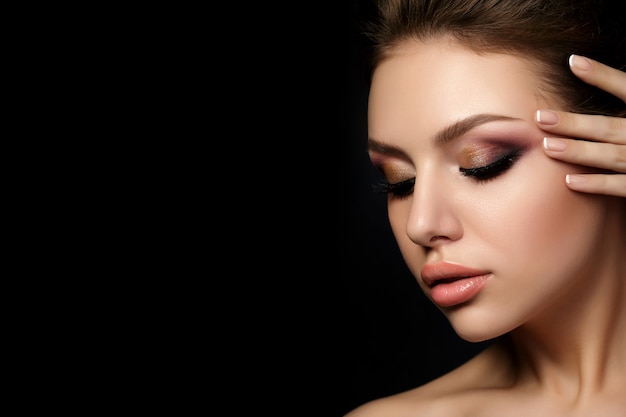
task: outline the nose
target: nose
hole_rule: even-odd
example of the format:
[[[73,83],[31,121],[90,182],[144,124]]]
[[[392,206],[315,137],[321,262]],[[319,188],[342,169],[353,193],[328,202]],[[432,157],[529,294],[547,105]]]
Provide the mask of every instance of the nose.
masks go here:
[[[456,200],[453,188],[446,185],[443,180],[434,176],[423,176],[416,179],[410,211],[406,227],[408,237],[415,243],[424,247],[431,248],[455,241],[461,238],[463,234],[463,228],[458,214],[463,205]]]

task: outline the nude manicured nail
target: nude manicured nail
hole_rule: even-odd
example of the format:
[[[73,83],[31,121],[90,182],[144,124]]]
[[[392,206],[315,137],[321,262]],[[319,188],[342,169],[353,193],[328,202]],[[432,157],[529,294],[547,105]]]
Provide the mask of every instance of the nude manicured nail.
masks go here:
[[[545,110],[537,110],[536,115],[536,121],[540,124],[548,125],[552,125],[556,124],[559,120],[559,118],[557,114],[551,111]]]
[[[572,185],[580,185],[584,184],[587,180],[585,176],[581,175],[568,174],[567,176],[566,174],[566,183]]]
[[[565,151],[567,148],[567,142],[564,140],[544,137],[543,143],[543,147],[547,150],[554,151]]]
[[[587,59],[583,57],[576,55],[571,55],[569,59],[569,64],[570,66],[583,71],[587,71],[591,69],[591,62]]]

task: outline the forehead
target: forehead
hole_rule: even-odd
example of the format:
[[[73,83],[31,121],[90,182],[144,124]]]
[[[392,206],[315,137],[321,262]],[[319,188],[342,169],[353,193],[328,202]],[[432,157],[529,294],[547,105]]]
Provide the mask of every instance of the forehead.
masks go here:
[[[482,113],[492,113],[531,120],[537,108],[547,106],[548,101],[543,97],[538,77],[524,58],[506,54],[488,54],[480,55],[473,51],[450,42],[433,40],[428,42],[416,41],[406,42],[394,49],[393,53],[380,63],[373,74],[369,100],[368,121],[371,134],[376,137],[387,137],[408,126],[412,128],[417,124],[423,127],[446,125],[459,119]]]

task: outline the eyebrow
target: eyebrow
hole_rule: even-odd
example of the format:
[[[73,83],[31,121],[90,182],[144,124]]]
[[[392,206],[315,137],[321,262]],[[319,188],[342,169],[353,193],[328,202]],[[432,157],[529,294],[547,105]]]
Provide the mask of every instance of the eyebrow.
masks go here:
[[[475,128],[484,124],[496,121],[515,121],[523,119],[501,115],[485,113],[473,115],[455,122],[437,132],[433,138],[433,144],[437,146],[441,146],[458,138]],[[368,149],[379,153],[401,157],[406,155],[401,149],[394,146],[383,143],[372,138],[368,138]]]

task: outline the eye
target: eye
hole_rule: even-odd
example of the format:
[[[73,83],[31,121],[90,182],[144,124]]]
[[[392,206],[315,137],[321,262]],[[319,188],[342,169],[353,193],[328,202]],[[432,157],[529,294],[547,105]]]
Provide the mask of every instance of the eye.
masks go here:
[[[459,171],[465,176],[471,177],[478,181],[486,181],[490,179],[495,178],[510,169],[521,155],[521,150],[516,150],[504,156],[485,166],[470,168],[464,168],[460,167]]]
[[[390,194],[396,197],[402,198],[410,195],[413,191],[414,186],[415,182],[415,178],[410,178],[410,179],[395,183],[390,183],[383,181],[373,185],[373,190],[376,192]]]

